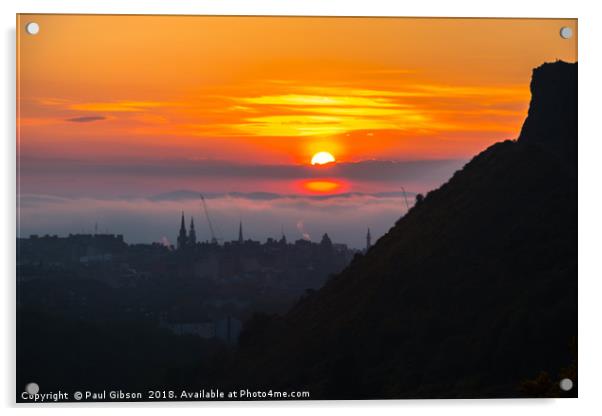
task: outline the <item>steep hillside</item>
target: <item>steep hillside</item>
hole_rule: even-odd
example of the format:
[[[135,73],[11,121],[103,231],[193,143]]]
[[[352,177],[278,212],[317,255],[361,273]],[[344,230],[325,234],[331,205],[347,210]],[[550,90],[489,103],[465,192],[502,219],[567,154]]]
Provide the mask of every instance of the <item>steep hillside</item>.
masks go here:
[[[546,370],[555,384],[560,370],[573,362],[570,345],[577,334],[577,65],[558,62],[534,69],[531,86],[532,100],[519,140],[497,143],[477,156],[440,188],[431,192],[378,241],[366,255],[356,257],[347,269],[331,279],[322,289],[305,297],[284,317],[258,317],[250,322],[241,339],[241,353],[228,371],[228,378],[252,385],[287,390],[310,390],[313,398],[387,398],[515,396],[521,394],[520,384]]]

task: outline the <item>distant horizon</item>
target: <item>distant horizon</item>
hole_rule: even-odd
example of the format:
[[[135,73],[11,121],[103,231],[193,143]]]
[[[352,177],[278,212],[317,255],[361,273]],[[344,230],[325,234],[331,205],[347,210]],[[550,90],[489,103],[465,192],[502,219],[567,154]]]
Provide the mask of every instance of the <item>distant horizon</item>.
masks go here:
[[[128,241],[127,236],[118,231],[104,230],[93,231],[83,230],[80,232],[72,232],[65,234],[44,234],[34,233],[24,236],[17,236],[17,239],[46,238],[65,238],[81,236],[99,236],[122,237],[125,244],[130,245],[149,245],[158,244],[171,249],[177,249],[177,243],[163,241],[141,242],[134,242]],[[298,241],[306,241],[304,242],[319,244],[325,235],[329,237],[328,233],[321,234],[319,238],[314,240],[304,238],[303,236],[296,238],[290,238],[285,234],[269,237],[265,239],[256,239],[252,237],[244,236],[242,243],[249,242],[265,244],[270,241],[281,242],[284,236],[287,244],[294,244]],[[218,242],[211,242],[210,235],[209,238],[204,240],[201,239],[196,241],[196,244],[205,245],[211,245],[224,246],[225,244],[240,243],[237,237],[230,239],[224,239],[220,238]],[[351,247],[344,243],[331,240],[334,245],[344,245],[353,250],[364,250],[366,247],[361,248]],[[187,226],[187,232],[190,230]],[[370,234],[372,235],[371,229]],[[367,231],[365,237],[367,236]]]
[[[242,220],[245,239],[263,242],[269,238],[280,239],[283,230],[289,243],[310,236],[309,241],[319,242],[324,234],[328,234],[334,243],[341,243],[356,249],[365,249],[366,232],[369,227],[374,242],[393,226],[394,222],[407,211],[403,192],[372,194],[348,193],[326,196],[311,195],[307,196],[268,194],[254,198],[235,193],[206,196],[212,222],[221,241],[237,241],[239,224]],[[185,216],[187,229],[193,216],[199,242],[212,240],[205,214],[201,208],[199,198],[180,198],[176,195],[174,199],[158,198],[98,199],[32,195],[21,195],[21,212],[38,212],[40,205],[45,205],[46,215],[41,223],[31,220],[19,227],[17,238],[27,238],[31,235],[46,235],[93,234],[96,225],[99,233],[121,234],[128,244],[146,244],[157,243],[175,245],[182,210]],[[340,218],[339,212],[352,211],[355,218],[365,223],[349,227],[349,218]],[[94,220],[93,214],[87,214],[87,207],[98,207],[102,203],[104,213]],[[242,200],[252,210],[245,216],[239,215]],[[406,193],[407,201],[410,207],[414,204],[415,193]],[[72,210],[67,220],[59,221],[66,209]],[[219,210],[211,209],[214,203],[218,204]],[[269,211],[262,210],[267,205],[273,208]],[[183,191],[196,195],[200,195],[193,191]],[[111,211],[118,213],[110,217]],[[273,220],[281,217],[281,222]]]

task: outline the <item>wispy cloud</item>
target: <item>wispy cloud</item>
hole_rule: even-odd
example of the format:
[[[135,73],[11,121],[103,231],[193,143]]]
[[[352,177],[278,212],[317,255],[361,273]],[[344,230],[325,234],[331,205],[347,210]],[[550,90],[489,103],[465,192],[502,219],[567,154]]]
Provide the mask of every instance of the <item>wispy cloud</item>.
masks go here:
[[[509,102],[516,103],[528,100],[528,91],[522,86],[512,85],[504,87],[422,84],[408,83],[389,89],[358,88],[353,86],[315,86],[285,85],[281,94],[277,94],[232,98],[238,106],[243,106],[249,114],[241,114],[239,119],[230,125],[244,134],[260,136],[323,136],[336,135],[361,130],[414,131],[418,135],[426,131],[482,130],[486,131],[507,129],[508,118],[522,115],[496,112]],[[466,111],[474,117],[467,120]],[[484,103],[489,108],[482,108]]]
[[[102,116],[84,116],[80,117],[76,117],[65,119],[65,121],[79,123],[95,122],[96,121],[106,120],[106,117]]]
[[[335,137],[359,131],[386,131],[421,137],[437,133],[462,131],[509,132],[516,128],[528,103],[528,87],[521,85],[494,86],[428,84],[406,79],[387,85],[366,83],[363,87],[356,84],[329,85],[309,84],[301,80],[277,83],[268,80],[250,87],[227,90],[208,90],[197,96],[182,95],[165,100],[152,100],[136,98],[120,100],[81,101],[49,97],[37,99],[37,103],[67,121],[88,120],[88,113],[110,114],[111,120],[106,127],[110,134],[126,134],[135,136],[224,137]],[[81,116],[70,117],[74,111],[81,112]]]
[[[443,180],[466,162],[462,159],[399,161],[370,160],[354,162],[329,164],[319,167],[291,164],[271,164],[234,163],[221,160],[167,159],[158,159],[147,161],[118,160],[114,161],[90,161],[80,160],[22,157],[20,160],[22,173],[49,176],[55,175],[100,176],[157,177],[164,178],[169,177],[175,179],[190,176],[200,179],[209,178],[268,179],[272,178],[285,179],[304,179],[328,177],[355,180],[362,180],[383,182],[441,177]]]
[[[230,163],[213,160],[189,160],[175,159],[136,161],[127,159],[99,162],[79,160],[21,157],[20,162],[20,187],[23,194],[50,194],[66,196],[105,198],[144,198],[154,201],[181,201],[198,199],[199,192],[209,198],[237,198],[243,200],[266,201],[292,201],[309,200],[318,201],[352,199],[359,197],[370,198],[401,198],[400,187],[405,187],[409,195],[430,190],[445,182],[464,164],[464,160],[382,161],[368,161],[332,164],[317,168],[305,165],[262,165]]]
[[[71,104],[67,107],[72,110],[98,112],[138,112],[167,105],[165,102],[143,101],[115,101],[113,102],[96,102],[74,103]]]
[[[356,192],[349,192],[337,194],[315,195],[283,194],[271,192],[238,192],[216,193],[202,193],[206,199],[218,199],[227,198],[260,201],[291,200],[302,200],[321,201],[360,198],[392,198],[413,197],[417,193],[411,192],[405,193],[400,191],[398,192],[376,192],[372,193]],[[153,201],[187,201],[189,200],[198,201],[200,193],[199,191],[185,190],[180,190],[151,196],[146,199]]]
[[[273,95],[235,98],[236,101],[255,113],[253,117],[245,117],[232,126],[246,134],[262,136],[292,136],[335,135],[357,130],[407,129],[424,127],[427,123],[432,121],[428,115],[410,105],[393,101],[396,94],[390,91],[384,91],[364,89],[328,87],[324,88],[310,87],[304,88],[296,87],[300,91]]]
[[[271,96],[264,96],[241,98],[238,100],[244,103],[253,104],[295,106],[351,106],[374,107],[395,107],[395,104],[386,99],[380,98],[369,98],[355,94],[351,91],[346,91],[348,95],[319,95],[297,94],[286,94]]]

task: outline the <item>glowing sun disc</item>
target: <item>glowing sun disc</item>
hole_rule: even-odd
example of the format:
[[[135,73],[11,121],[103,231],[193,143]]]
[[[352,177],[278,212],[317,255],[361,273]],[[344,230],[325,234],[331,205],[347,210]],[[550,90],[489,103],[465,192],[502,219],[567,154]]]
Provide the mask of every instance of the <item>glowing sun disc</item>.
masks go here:
[[[335,162],[335,158],[334,157],[331,153],[323,151],[317,153],[312,157],[311,162],[312,165],[322,165]]]

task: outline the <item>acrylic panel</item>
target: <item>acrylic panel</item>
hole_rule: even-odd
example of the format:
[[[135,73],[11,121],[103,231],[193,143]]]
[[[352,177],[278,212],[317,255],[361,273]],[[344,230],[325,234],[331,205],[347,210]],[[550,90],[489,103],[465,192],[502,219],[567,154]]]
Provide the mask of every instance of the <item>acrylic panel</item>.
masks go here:
[[[99,401],[292,400],[577,397],[577,19],[554,19],[80,15],[17,15],[17,297],[16,398],[17,402]]]

